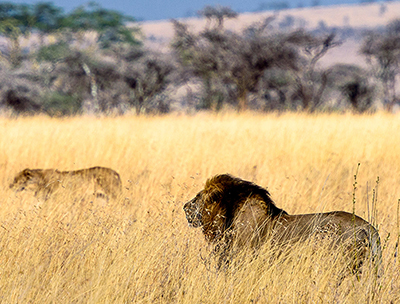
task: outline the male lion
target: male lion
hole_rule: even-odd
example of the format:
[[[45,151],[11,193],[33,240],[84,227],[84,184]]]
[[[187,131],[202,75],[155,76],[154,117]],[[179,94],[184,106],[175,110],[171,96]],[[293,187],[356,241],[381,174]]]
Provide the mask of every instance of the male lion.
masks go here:
[[[248,246],[254,249],[269,239],[274,247],[290,244],[313,237],[317,240],[322,238],[330,240],[336,245],[340,243],[353,256],[357,256],[357,261],[350,266],[357,271],[370,250],[372,259],[380,262],[381,254],[380,239],[377,230],[366,221],[355,215],[340,211],[312,214],[291,215],[276,206],[271,199],[269,192],[265,189],[255,184],[227,174],[223,174],[208,179],[203,190],[198,193],[195,197],[183,206],[188,223],[194,227],[201,227],[207,241],[215,245],[215,252],[220,254],[219,264],[225,260],[234,243],[239,249]]]
[[[115,171],[109,168],[101,167],[94,167],[73,171],[60,171],[56,169],[49,169],[45,170],[41,169],[25,169],[17,174],[14,179],[13,183],[10,184],[10,188],[17,192],[25,190],[34,192],[36,196],[42,196],[46,199],[57,189],[61,186],[68,189],[74,189],[86,187],[93,187],[94,193],[99,196],[103,195],[115,198],[121,191],[121,180],[119,174]]]

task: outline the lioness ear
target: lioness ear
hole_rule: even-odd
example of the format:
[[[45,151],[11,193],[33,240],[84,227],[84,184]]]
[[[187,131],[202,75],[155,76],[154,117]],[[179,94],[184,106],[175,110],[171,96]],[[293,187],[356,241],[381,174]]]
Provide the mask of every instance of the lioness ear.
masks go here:
[[[27,178],[32,178],[33,176],[32,172],[31,170],[27,168],[28,169],[24,169],[23,172],[24,176],[29,177]]]

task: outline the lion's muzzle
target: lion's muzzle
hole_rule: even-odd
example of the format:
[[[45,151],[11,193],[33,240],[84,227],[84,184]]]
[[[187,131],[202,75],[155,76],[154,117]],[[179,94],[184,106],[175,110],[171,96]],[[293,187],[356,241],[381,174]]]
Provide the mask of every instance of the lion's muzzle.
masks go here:
[[[198,197],[196,197],[191,200],[185,204],[183,208],[188,222],[192,227],[196,228],[202,226],[202,217],[198,203],[197,198]]]

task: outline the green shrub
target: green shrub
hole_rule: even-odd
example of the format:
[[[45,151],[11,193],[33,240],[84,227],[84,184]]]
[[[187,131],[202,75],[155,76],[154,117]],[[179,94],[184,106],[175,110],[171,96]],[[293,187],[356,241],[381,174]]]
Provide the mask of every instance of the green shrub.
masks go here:
[[[43,111],[51,116],[67,116],[77,114],[81,111],[81,101],[74,95],[68,95],[57,92],[52,92],[44,96],[43,101]]]

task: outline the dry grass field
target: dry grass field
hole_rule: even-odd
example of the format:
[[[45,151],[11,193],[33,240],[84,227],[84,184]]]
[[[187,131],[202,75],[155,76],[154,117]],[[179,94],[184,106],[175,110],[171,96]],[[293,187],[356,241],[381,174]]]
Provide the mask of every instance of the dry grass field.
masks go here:
[[[380,113],[362,116],[330,114],[311,115],[301,114],[229,114],[215,115],[101,118],[82,117],[59,119],[44,117],[0,119],[0,303],[400,303],[400,261],[394,256],[398,233],[398,200],[400,196],[400,116]],[[338,253],[324,246],[315,252],[313,246],[299,245],[283,258],[275,258],[268,244],[262,248],[258,257],[254,260],[245,251],[229,269],[218,271],[200,230],[188,227],[182,208],[184,202],[200,190],[209,176],[226,172],[257,183],[268,188],[276,204],[291,214],[341,210],[352,212],[354,194],[356,214],[374,223],[379,229],[383,245],[383,273],[379,279],[366,264],[360,277],[350,275],[342,279],[344,261]],[[62,188],[45,202],[27,193],[13,193],[8,187],[14,175],[25,168],[57,168],[61,170],[73,170],[94,166],[110,167],[121,174],[124,194],[117,200],[108,202]],[[356,188],[354,177],[359,163]]]

